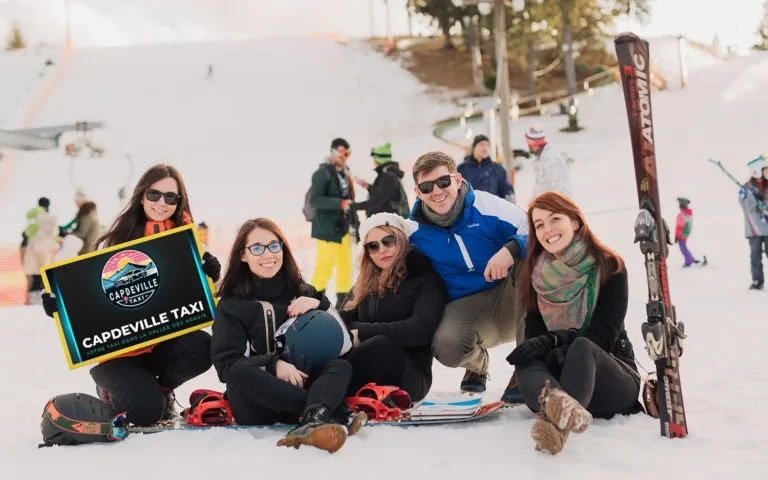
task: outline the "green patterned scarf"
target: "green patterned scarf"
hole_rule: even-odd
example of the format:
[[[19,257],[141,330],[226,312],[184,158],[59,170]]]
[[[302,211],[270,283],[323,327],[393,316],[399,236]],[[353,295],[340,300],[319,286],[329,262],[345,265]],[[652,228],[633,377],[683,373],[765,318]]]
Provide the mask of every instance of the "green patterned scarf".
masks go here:
[[[533,287],[538,295],[538,306],[548,330],[569,329],[575,328],[584,331],[588,328],[598,296],[600,283],[600,273],[594,257],[590,255],[586,244],[578,235],[557,260],[550,252],[544,251],[537,260],[534,266],[532,278]]]

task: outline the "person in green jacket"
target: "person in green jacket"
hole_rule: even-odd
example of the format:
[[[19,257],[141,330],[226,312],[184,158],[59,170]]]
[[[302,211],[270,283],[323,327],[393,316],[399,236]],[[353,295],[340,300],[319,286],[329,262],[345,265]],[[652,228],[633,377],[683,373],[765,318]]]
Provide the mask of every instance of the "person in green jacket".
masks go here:
[[[23,239],[22,243],[22,247],[26,247],[28,241],[39,231],[39,226],[37,222],[37,218],[41,213],[49,211],[50,201],[47,197],[41,197],[38,201],[38,206],[31,209],[26,213],[27,227],[22,235]]]
[[[34,246],[30,246],[30,242],[38,233],[40,229],[39,218],[42,214],[48,214],[50,206],[50,200],[45,197],[38,198],[38,205],[30,210],[26,213],[27,225],[26,229],[22,232],[22,242],[20,248],[20,256],[25,272],[27,279],[27,305],[38,303],[39,293],[43,288],[43,282],[38,270],[40,265],[36,265],[30,258],[37,256]],[[30,252],[26,251],[30,248],[33,248]]]
[[[353,284],[352,277],[352,253],[350,227],[355,228],[357,218],[353,206],[355,198],[352,176],[346,163],[351,153],[349,143],[342,138],[335,138],[331,144],[331,153],[313,174],[309,195],[311,206],[316,210],[312,220],[311,237],[317,240],[317,257],[311,285],[323,294],[335,268],[336,272],[336,289],[337,297],[336,306],[340,306]]]

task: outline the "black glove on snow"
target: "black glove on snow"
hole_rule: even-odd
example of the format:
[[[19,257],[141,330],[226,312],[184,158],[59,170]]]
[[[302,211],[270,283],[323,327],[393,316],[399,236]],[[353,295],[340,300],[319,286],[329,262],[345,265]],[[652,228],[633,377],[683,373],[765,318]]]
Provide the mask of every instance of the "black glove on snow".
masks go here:
[[[45,291],[42,295],[42,304],[45,312],[47,316],[53,318],[54,314],[57,310],[56,300],[55,296]]]
[[[294,367],[299,370],[308,375],[310,375],[312,368],[312,362],[306,358],[303,354],[300,354],[293,363]]]
[[[524,365],[529,363],[534,360],[545,357],[555,346],[555,337],[548,333],[546,333],[524,341],[512,351],[512,353],[505,359],[512,365]]]
[[[202,259],[203,261],[202,268],[203,272],[215,282],[219,281],[221,269],[221,265],[217,258],[208,252],[204,252]]]

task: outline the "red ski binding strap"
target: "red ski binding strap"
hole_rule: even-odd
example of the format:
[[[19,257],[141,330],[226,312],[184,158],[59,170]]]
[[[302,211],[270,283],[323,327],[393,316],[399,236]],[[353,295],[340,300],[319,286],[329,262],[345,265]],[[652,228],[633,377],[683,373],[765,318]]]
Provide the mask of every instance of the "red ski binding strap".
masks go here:
[[[369,420],[376,421],[384,421],[399,420],[404,412],[412,407],[412,403],[409,394],[405,391],[396,386],[378,386],[374,383],[369,383],[360,389],[354,397],[347,397],[344,402],[352,409],[357,412],[362,412],[366,414]]]
[[[225,426],[231,424],[233,417],[231,408],[229,403],[224,397],[222,393],[204,389],[194,390],[190,396],[190,407],[182,412],[188,426]]]

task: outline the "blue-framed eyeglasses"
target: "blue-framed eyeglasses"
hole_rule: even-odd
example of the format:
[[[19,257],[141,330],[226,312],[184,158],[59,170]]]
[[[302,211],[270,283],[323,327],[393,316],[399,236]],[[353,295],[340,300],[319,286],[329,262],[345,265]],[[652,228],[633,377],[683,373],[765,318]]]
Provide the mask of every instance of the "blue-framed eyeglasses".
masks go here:
[[[265,246],[256,244],[245,247],[254,256],[260,256],[268,249],[272,253],[276,253],[280,252],[283,248],[283,242],[273,242]]]

